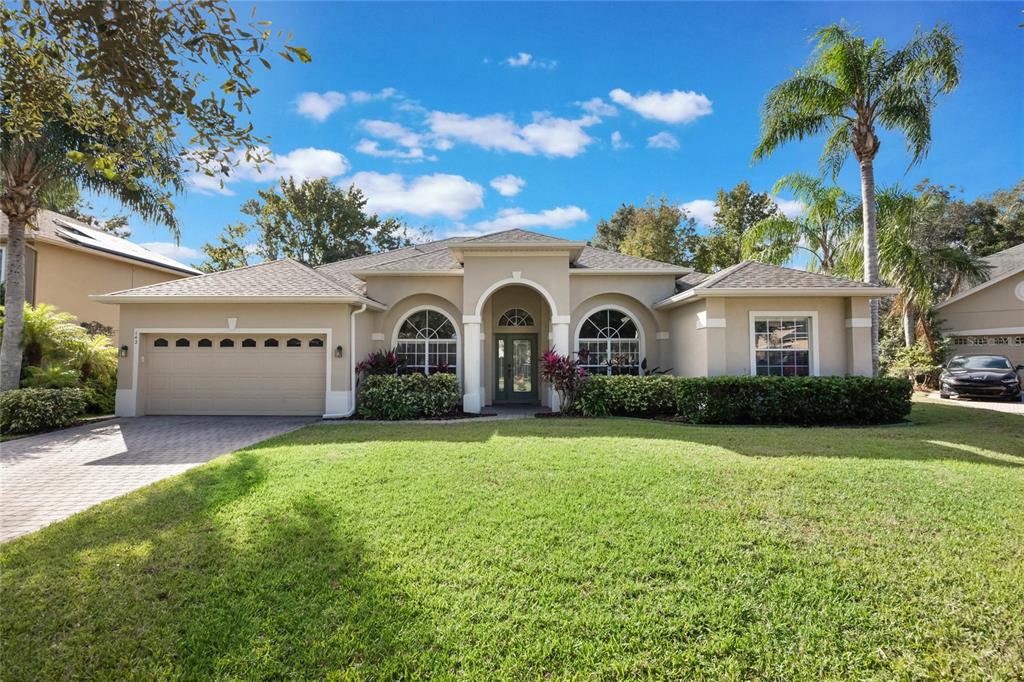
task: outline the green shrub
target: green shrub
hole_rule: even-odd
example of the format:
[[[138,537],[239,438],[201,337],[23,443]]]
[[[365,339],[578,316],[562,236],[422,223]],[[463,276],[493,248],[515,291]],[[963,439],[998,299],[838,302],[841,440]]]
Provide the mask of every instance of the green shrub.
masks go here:
[[[454,374],[440,373],[433,374],[428,378],[420,373],[400,375],[369,375],[364,378],[359,394],[358,415],[368,419],[403,420],[425,418],[437,418],[456,414],[461,406],[461,395],[458,378]]]
[[[84,390],[77,388],[26,388],[6,391],[0,395],[0,433],[27,433],[63,427],[71,424],[84,412],[86,405]]]
[[[801,425],[873,424],[896,422],[910,413],[912,385],[908,379],[887,377],[771,377],[725,376],[713,377],[614,376],[589,378],[578,401],[579,412],[586,416],[673,416],[692,423],[721,424],[778,424]]]

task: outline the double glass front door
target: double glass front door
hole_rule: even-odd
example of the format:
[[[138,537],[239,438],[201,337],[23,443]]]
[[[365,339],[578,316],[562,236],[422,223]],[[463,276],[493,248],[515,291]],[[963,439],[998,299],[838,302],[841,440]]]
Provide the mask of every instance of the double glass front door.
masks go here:
[[[495,403],[511,402],[535,402],[538,398],[538,373],[537,334],[496,334],[495,339],[495,350],[496,354],[495,365]]]

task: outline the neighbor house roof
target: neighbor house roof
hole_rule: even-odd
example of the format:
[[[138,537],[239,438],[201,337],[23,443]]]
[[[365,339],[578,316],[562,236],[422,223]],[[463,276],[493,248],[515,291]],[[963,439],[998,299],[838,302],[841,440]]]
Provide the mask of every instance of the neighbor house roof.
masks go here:
[[[769,295],[792,296],[829,296],[842,295],[883,296],[898,293],[895,289],[812,272],[751,261],[744,261],[713,274],[691,273],[676,280],[680,292],[655,304],[654,308],[665,308],[701,298],[720,296],[762,296]]]
[[[155,284],[92,297],[98,300],[113,303],[139,302],[204,301],[225,299],[238,300],[250,299],[266,302],[362,302],[383,309],[383,305],[369,299],[345,284],[295,260],[283,259],[235,269]]]
[[[988,268],[985,281],[955,295],[934,308],[941,308],[949,304],[967,297],[996,283],[1016,274],[1024,271],[1024,243],[1023,243],[991,255],[983,259]]]
[[[27,238],[67,246],[85,249],[106,255],[133,260],[152,266],[185,274],[199,274],[198,270],[166,256],[159,254],[131,241],[89,226],[79,221],[49,210],[42,209],[37,212],[35,223],[26,234]],[[0,237],[7,238],[8,223],[6,215],[0,214]]]

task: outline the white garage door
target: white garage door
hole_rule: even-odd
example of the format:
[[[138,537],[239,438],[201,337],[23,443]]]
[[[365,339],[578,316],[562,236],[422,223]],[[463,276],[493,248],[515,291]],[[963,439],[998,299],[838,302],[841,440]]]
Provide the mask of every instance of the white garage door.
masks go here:
[[[970,355],[1001,355],[1006,357],[1016,366],[1024,363],[1024,335],[1018,334],[1010,334],[1008,335],[959,336],[952,338],[951,354]]]
[[[324,410],[326,379],[326,352],[323,335],[274,335],[203,335],[147,334],[143,339],[144,352],[140,368],[146,413],[154,415],[322,415]]]

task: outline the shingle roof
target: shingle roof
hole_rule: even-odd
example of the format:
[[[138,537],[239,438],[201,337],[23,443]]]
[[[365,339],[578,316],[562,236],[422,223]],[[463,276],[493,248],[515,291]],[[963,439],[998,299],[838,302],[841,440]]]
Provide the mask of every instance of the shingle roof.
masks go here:
[[[1024,267],[1024,243],[1023,243],[991,255],[984,259],[986,263],[990,266],[987,276],[988,280],[996,279],[1011,274]]]
[[[295,260],[284,259],[241,268],[159,283],[113,293],[111,296],[132,297],[271,297],[350,297],[359,293],[334,279],[330,278]]]
[[[699,284],[711,276],[710,274],[693,271],[676,279],[677,291],[684,291],[693,287]]]
[[[615,252],[590,246],[585,246],[573,264],[574,268],[583,269],[638,270],[645,270],[656,271],[660,270],[679,271],[682,267],[662,262]]]
[[[198,270],[166,256],[159,254],[131,241],[89,226],[83,223],[53,211],[42,209],[37,212],[35,223],[27,236],[38,236],[83,247],[92,250],[131,259],[174,270],[186,274],[197,274]],[[6,237],[8,230],[8,223],[6,215],[0,213],[0,236]]]
[[[560,238],[519,229],[510,229],[463,240],[465,244],[505,243],[510,242],[535,243],[556,243],[570,241]]]
[[[411,272],[428,271],[441,271],[461,269],[462,265],[454,257],[448,249],[440,249],[434,251],[388,262],[373,268],[380,271],[407,271]]]
[[[751,261],[745,261],[707,277],[693,288],[702,289],[749,288],[785,289],[832,288],[850,287],[855,288],[863,288],[871,285],[861,282],[812,272]]]

